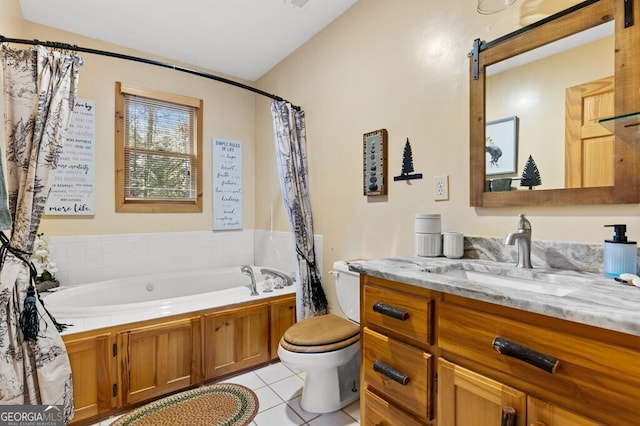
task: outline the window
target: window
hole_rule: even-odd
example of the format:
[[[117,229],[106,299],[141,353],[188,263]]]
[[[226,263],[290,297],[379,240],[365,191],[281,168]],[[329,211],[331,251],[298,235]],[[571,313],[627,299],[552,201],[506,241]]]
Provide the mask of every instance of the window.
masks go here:
[[[115,138],[116,190],[116,211],[123,212],[202,212],[202,100],[146,89],[137,88],[116,82],[116,134]]]

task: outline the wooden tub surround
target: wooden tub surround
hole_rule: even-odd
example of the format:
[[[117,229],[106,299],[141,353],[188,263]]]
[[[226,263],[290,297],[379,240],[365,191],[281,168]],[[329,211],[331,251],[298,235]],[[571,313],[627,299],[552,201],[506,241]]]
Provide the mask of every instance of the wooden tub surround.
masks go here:
[[[203,310],[167,317],[81,332],[63,335],[71,363],[73,376],[75,415],[71,424],[89,425],[157,398],[212,381],[276,360],[278,343],[285,331],[296,322],[295,293],[283,295],[207,310]]]

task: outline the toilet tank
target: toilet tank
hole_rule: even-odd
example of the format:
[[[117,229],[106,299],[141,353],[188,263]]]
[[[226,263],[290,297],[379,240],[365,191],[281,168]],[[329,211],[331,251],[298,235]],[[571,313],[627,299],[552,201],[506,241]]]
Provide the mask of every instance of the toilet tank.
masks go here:
[[[334,270],[331,272],[335,280],[337,300],[341,309],[350,320],[359,323],[360,319],[360,274],[349,270],[347,262],[343,261],[338,261],[333,264]]]

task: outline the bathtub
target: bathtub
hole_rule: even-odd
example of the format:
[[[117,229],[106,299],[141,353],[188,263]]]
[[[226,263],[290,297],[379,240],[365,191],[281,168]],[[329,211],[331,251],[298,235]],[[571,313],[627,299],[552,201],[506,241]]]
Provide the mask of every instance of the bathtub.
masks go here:
[[[261,267],[253,266],[259,295],[251,296],[249,287],[251,279],[240,271],[240,266],[169,272],[102,281],[73,286],[63,286],[53,293],[43,295],[44,304],[59,323],[73,324],[63,333],[72,333],[121,324],[246,302],[295,292],[295,285],[273,290],[269,292],[264,291],[264,277],[260,272]]]

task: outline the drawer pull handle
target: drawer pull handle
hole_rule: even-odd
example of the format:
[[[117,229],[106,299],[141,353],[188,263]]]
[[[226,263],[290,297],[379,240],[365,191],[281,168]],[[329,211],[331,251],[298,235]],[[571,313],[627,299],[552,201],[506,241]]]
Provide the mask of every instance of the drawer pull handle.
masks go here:
[[[528,363],[549,373],[554,374],[560,362],[554,357],[533,350],[526,347],[510,341],[501,337],[497,337],[492,341],[493,349],[497,352],[504,355],[513,357]]]
[[[377,312],[390,317],[404,321],[409,318],[409,312],[384,304],[380,302],[375,302],[373,305],[373,312]]]
[[[502,409],[502,413],[501,426],[515,426],[516,424],[517,414],[516,410],[512,407],[508,406],[504,406]]]
[[[381,361],[376,360],[373,365],[374,371],[381,374],[402,385],[406,385],[410,382],[409,376],[397,370]]]

